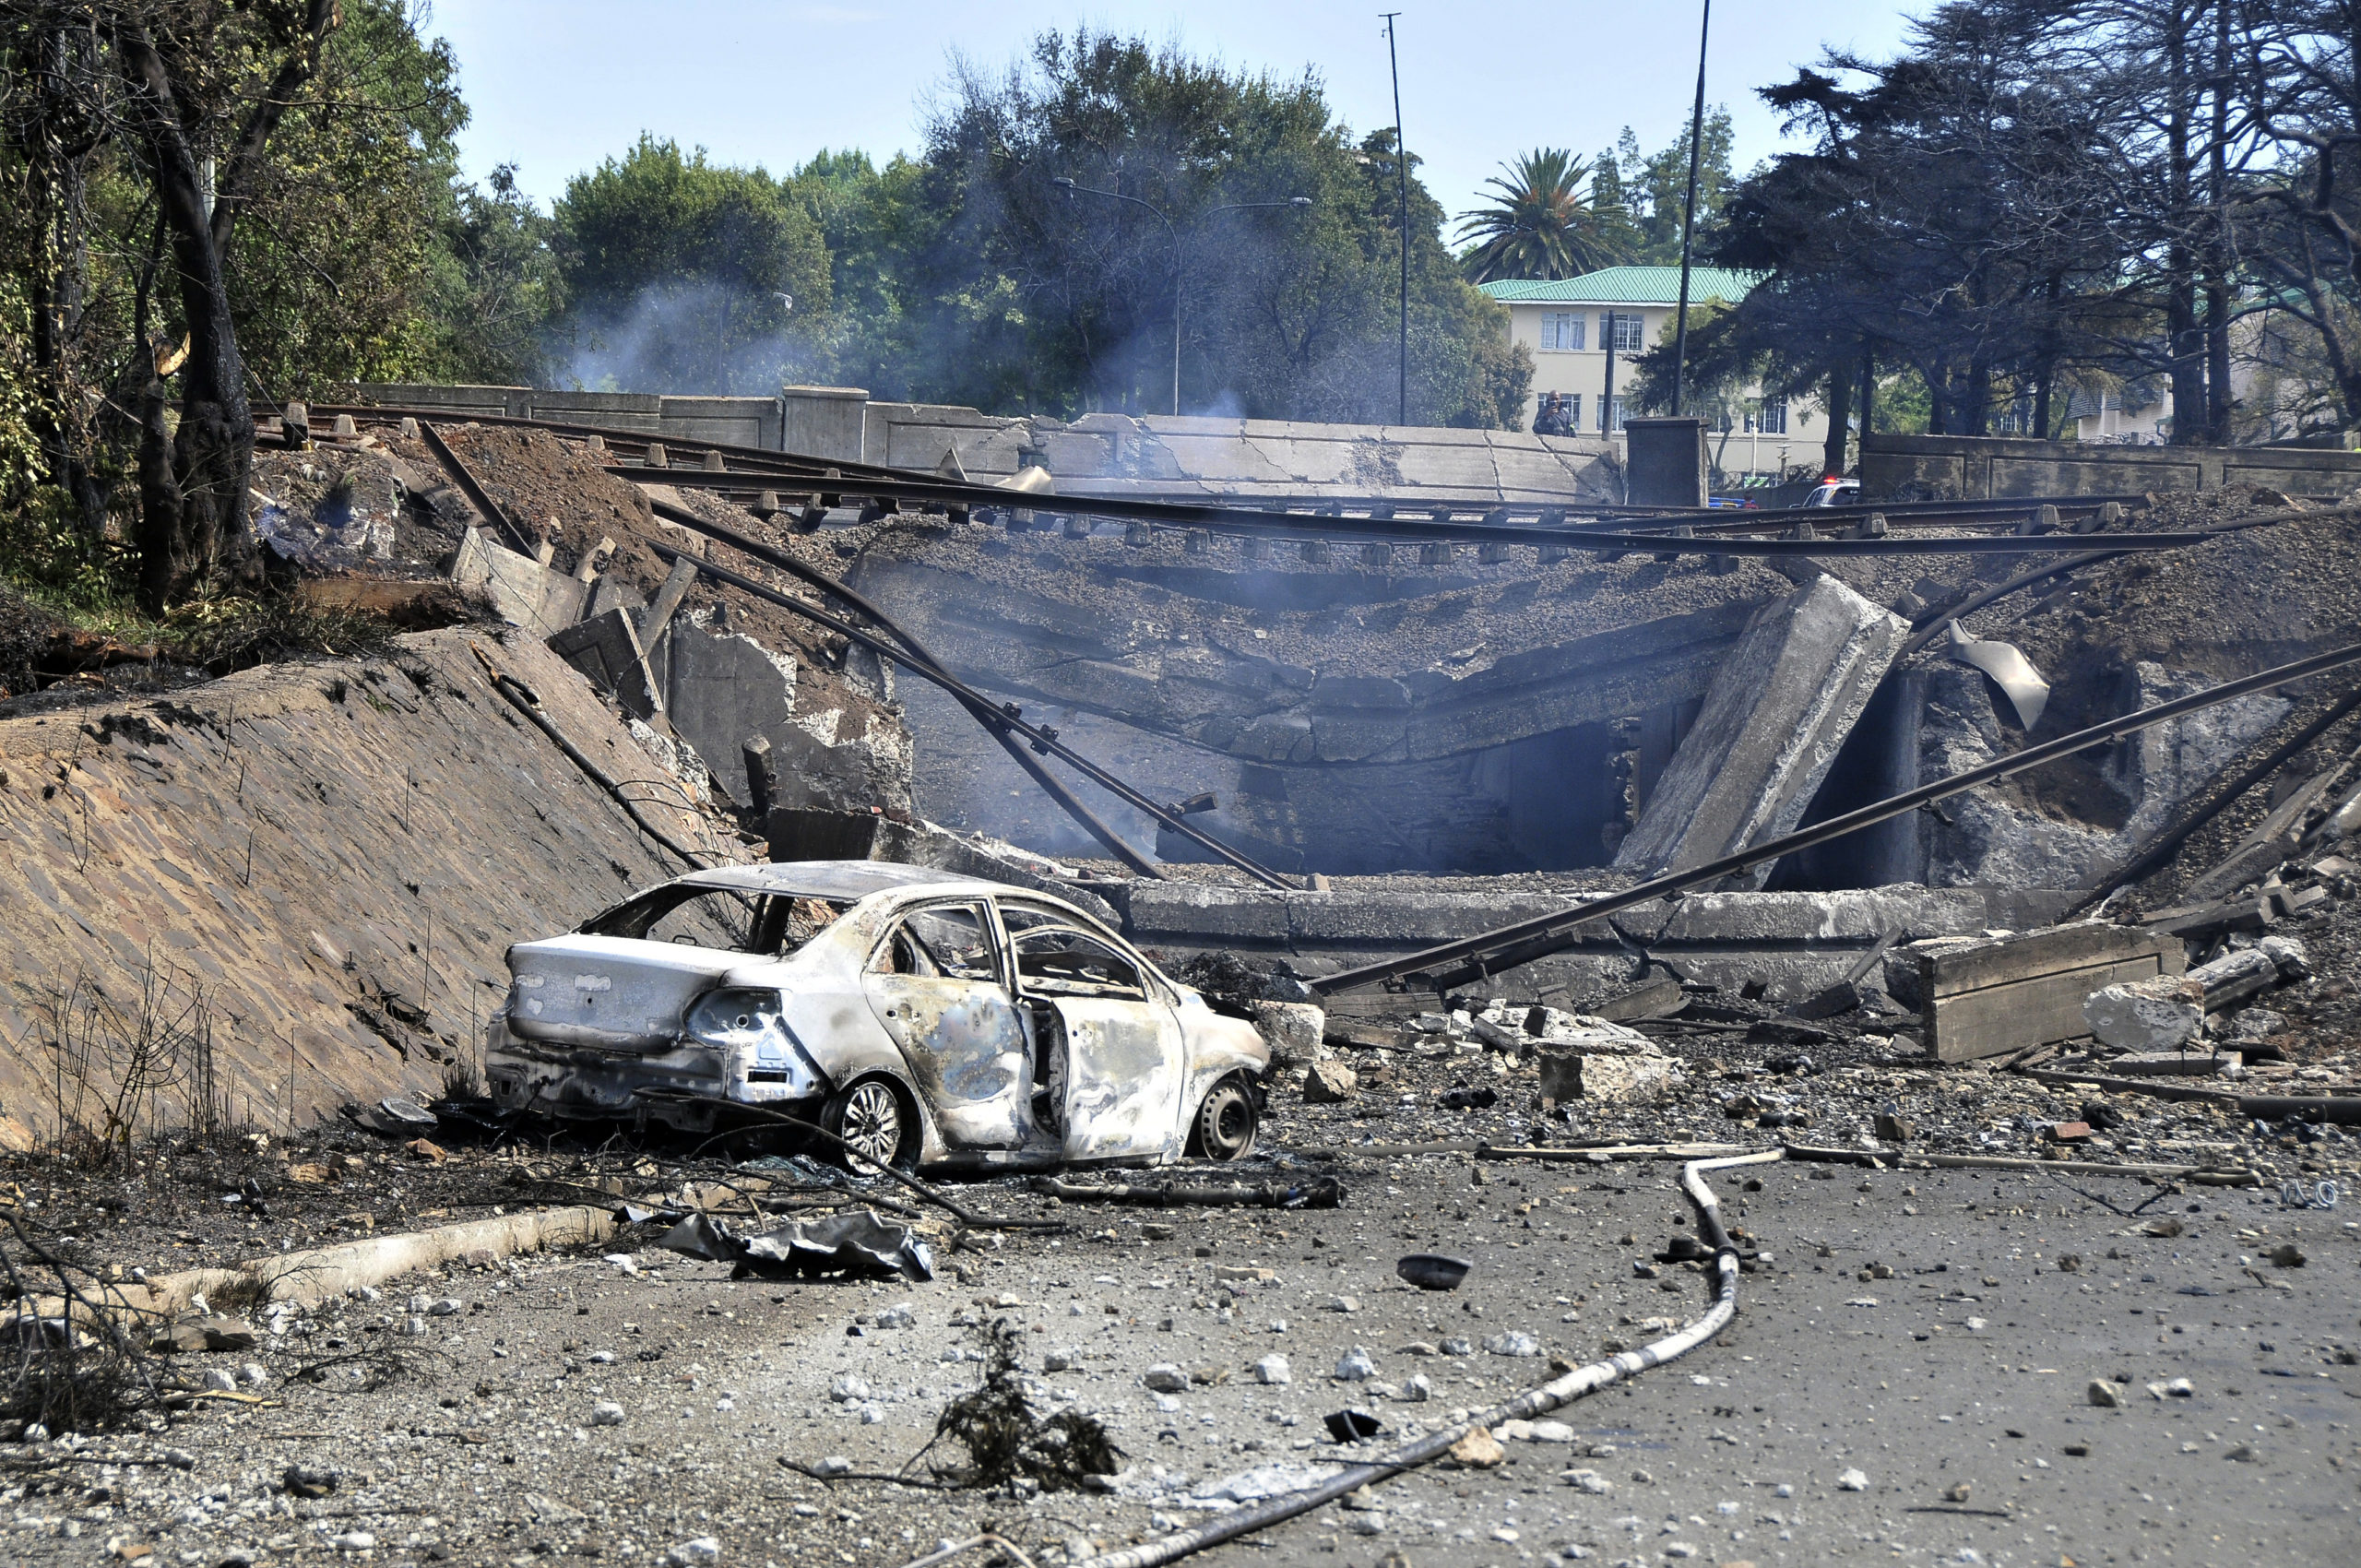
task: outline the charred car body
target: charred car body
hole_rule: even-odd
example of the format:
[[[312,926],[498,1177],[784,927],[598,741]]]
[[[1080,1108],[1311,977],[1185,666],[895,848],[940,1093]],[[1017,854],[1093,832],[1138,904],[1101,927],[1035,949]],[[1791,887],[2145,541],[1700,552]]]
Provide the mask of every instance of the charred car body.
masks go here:
[[[1079,909],[1048,894],[883,861],[814,861],[726,867],[693,873],[637,895],[568,934],[510,948],[510,997],[486,1031],[486,1077],[502,1109],[569,1120],[651,1120],[695,1134],[777,1111],[818,1124],[862,1158],[900,1166],[1171,1162],[1188,1152],[1231,1159],[1252,1149],[1270,1056],[1252,1024],[1219,1015]]]

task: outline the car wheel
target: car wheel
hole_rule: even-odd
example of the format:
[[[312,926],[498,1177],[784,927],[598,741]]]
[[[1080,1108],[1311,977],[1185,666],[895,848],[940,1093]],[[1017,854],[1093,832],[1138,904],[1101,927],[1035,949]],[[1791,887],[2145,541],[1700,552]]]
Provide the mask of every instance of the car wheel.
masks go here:
[[[836,1152],[840,1161],[857,1171],[868,1165],[908,1168],[918,1143],[916,1127],[896,1086],[881,1076],[860,1080],[828,1102],[823,1123],[841,1143]]]
[[[1234,1077],[1216,1084],[1199,1108],[1191,1134],[1197,1152],[1216,1160],[1233,1160],[1245,1157],[1253,1147],[1259,1125],[1259,1113],[1253,1095],[1245,1084]]]

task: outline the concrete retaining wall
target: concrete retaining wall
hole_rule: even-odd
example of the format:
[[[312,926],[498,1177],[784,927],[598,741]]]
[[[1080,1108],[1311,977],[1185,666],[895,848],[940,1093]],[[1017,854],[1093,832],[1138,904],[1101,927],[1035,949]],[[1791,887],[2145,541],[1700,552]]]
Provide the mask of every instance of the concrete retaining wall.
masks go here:
[[[2319,448],[2146,446],[2091,445],[2028,439],[1872,434],[1864,442],[1861,467],[1865,498],[1891,499],[1906,489],[1919,498],[1999,499],[2038,495],[2131,494],[2153,491],[2216,491],[2227,485],[2259,485],[2298,496],[2337,498],[2361,485],[2361,453]]]
[[[1557,989],[1574,1001],[1634,984],[1648,959],[1667,965],[1684,980],[1735,990],[1750,980],[1763,980],[1774,1000],[1799,1000],[1838,980],[1887,932],[1900,927],[1914,938],[2042,925],[2055,919],[2066,897],[1984,888],[1931,889],[1910,885],[1834,893],[1715,893],[1646,905],[1580,929],[1576,946],[1488,982],[1493,994],[1529,999]],[[1572,908],[1579,897],[1536,888],[1529,879],[1496,883],[1471,877],[1457,885],[1406,879],[1397,890],[1374,880],[1323,892],[1287,892],[1175,883],[1132,883],[1123,897],[1127,935],[1171,959],[1217,948],[1287,956],[1307,976],[1333,972]]]

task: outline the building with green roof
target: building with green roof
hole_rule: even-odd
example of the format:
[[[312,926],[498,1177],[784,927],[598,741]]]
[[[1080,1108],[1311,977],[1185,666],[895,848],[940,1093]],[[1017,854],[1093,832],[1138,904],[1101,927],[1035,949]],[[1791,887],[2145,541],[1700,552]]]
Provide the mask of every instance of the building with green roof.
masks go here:
[[[1481,291],[1508,307],[1510,341],[1526,346],[1536,370],[1525,425],[1532,428],[1548,394],[1562,399],[1575,431],[1596,440],[1604,431],[1613,439],[1620,430],[1625,390],[1633,380],[1630,358],[1669,338],[1679,294],[1679,268],[1661,266],[1617,266],[1562,279],[1506,279],[1480,284]],[[1750,397],[1714,437],[1716,464],[1731,478],[1751,473],[1770,477],[1818,463],[1826,434],[1823,415],[1816,404]],[[1714,267],[1691,269],[1691,305],[1714,301],[1736,304],[1761,280],[1757,274]],[[1607,347],[1611,331],[1615,348],[1613,398],[1606,402]]]

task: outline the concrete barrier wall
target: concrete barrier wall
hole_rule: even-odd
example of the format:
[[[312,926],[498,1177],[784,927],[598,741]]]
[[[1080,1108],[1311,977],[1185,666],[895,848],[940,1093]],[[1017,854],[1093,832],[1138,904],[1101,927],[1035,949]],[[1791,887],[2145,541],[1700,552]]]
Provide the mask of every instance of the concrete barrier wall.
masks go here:
[[[359,401],[399,407],[446,410],[454,420],[490,415],[592,424],[642,433],[685,444],[701,441],[781,449],[785,429],[786,403],[780,397],[715,397],[567,391],[487,386],[435,386],[421,384],[362,384],[353,389]],[[800,389],[823,392],[845,389]]]
[[[2114,445],[2010,438],[1871,434],[1863,445],[1863,493],[1868,499],[1916,498],[1999,499],[2042,495],[2134,494],[2153,491],[2215,491],[2229,485],[2255,485],[2313,498],[2338,498],[2361,485],[2361,453],[2306,447],[2218,447]]]
[[[519,387],[367,383],[355,390],[362,401],[449,410],[454,420],[489,414],[599,424],[652,434],[690,447],[700,439],[778,449],[821,458],[932,471],[953,452],[971,478],[1003,478],[1031,463],[1046,466],[1069,493],[1115,493],[1142,489],[1276,500],[1335,490],[1391,497],[1412,505],[1423,500],[1620,502],[1621,469],[1606,442],[1597,436],[1548,437],[1519,432],[1340,424],[1190,416],[1087,415],[1069,422],[1044,416],[997,416],[962,406],[875,401],[861,388],[789,386],[775,398],[716,398],[556,391]]]

